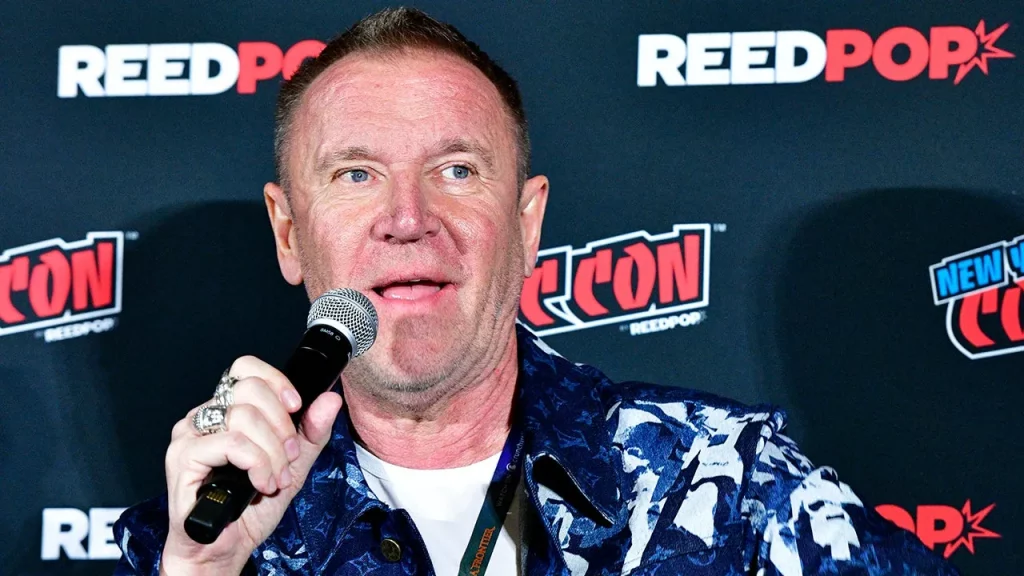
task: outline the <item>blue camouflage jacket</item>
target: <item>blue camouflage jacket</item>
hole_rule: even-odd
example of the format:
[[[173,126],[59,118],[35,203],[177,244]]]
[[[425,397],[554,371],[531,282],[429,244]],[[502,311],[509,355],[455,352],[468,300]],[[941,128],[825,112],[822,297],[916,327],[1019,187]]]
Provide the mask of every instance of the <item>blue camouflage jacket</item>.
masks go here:
[[[954,575],[958,572],[923,546],[912,533],[897,528],[862,503],[829,467],[815,468],[782,431],[786,416],[774,407],[751,407],[690,390],[637,383],[613,383],[595,368],[566,361],[520,325],[518,334],[520,363],[519,401],[525,427],[523,572],[528,575],[664,575],[725,576],[894,575],[915,576]],[[254,551],[245,573],[321,575],[434,575],[422,538],[406,511],[390,509],[369,491],[358,463],[345,411],[336,420],[333,436],[274,533]],[[129,508],[115,525],[115,537],[124,554],[114,574],[157,575],[168,522],[165,496]],[[400,559],[391,563],[381,551],[382,540],[390,538],[400,543]]]

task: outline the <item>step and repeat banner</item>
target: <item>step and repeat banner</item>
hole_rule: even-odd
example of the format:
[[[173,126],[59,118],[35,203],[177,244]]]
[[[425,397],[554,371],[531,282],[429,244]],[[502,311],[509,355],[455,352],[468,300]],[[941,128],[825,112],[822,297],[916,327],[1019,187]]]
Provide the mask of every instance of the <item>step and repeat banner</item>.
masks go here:
[[[535,3],[419,2],[417,7],[454,24],[502,63],[522,85],[534,147],[533,172],[550,176],[552,189],[537,273],[524,285],[520,318],[563,355],[604,369],[610,376],[697,388],[749,402],[773,402],[788,409],[791,433],[817,464],[834,466],[863,500],[970,575],[1019,575],[1024,564],[1024,416],[1024,5],[1018,0],[968,2],[583,2]],[[0,476],[0,573],[18,575],[109,573],[119,553],[110,526],[124,507],[164,490],[163,457],[173,422],[209,395],[222,369],[242,353],[281,363],[303,331],[308,301],[279,277],[261,186],[272,177],[273,106],[279,82],[334,35],[384,4],[256,1],[9,3],[3,7],[0,157]]]

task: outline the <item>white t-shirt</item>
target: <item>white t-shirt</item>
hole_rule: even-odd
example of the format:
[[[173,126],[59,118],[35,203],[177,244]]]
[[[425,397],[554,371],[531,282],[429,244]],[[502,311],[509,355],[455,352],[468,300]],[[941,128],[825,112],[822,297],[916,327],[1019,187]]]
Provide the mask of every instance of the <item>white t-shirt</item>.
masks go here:
[[[382,461],[356,443],[357,458],[369,487],[376,497],[395,509],[404,509],[409,513],[424,541],[436,574],[440,576],[456,576],[501,453],[482,461],[460,468],[425,470],[405,468]],[[480,576],[514,576],[519,573],[520,515],[521,490],[517,489],[511,507],[493,551],[486,572]]]

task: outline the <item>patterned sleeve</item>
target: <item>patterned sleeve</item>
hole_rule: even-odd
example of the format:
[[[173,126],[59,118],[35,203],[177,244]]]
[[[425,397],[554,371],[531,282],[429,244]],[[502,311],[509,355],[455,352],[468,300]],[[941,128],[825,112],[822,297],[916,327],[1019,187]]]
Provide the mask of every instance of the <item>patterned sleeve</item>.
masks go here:
[[[776,433],[769,439],[762,439],[763,447],[752,470],[748,489],[743,501],[743,510],[750,519],[754,542],[748,557],[750,572],[759,576],[892,575],[915,576],[959,576],[954,568],[928,549],[911,533],[895,526],[864,505],[848,486],[840,481],[835,471],[827,467],[814,467],[790,438]]]
[[[115,540],[123,554],[114,570],[114,576],[158,576],[162,550],[168,527],[166,495],[129,507],[114,525],[113,530]]]

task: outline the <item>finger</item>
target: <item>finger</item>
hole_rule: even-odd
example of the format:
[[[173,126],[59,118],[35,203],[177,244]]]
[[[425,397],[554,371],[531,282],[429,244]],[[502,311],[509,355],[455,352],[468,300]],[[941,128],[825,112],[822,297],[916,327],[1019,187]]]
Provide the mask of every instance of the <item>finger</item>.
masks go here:
[[[229,375],[242,379],[254,376],[263,379],[278,397],[289,413],[294,412],[301,406],[301,398],[292,384],[284,374],[269,364],[253,356],[244,356],[237,359],[232,365],[229,371]]]
[[[291,483],[291,477],[288,468],[290,460],[286,454],[283,442],[278,436],[272,425],[268,422],[261,411],[257,408],[249,404],[236,404],[228,409],[226,421],[227,429],[233,432],[243,434],[263,450],[269,458],[275,481],[278,487]]]
[[[329,391],[322,394],[312,403],[304,416],[301,426],[301,434],[309,442],[321,450],[329,441],[334,423],[343,403],[341,396],[335,392]]]
[[[236,383],[232,391],[234,405],[251,405],[257,408],[282,442],[294,437],[297,432],[290,416],[286,410],[279,397],[266,381],[259,377],[251,377],[240,380]]]
[[[277,490],[276,482],[269,455],[253,441],[242,433],[231,431],[226,431],[184,441],[189,444],[182,449],[178,457],[179,470],[191,470],[194,476],[181,484],[188,485],[197,484],[204,480],[210,469],[230,463],[239,469],[247,471],[250,481],[256,489],[265,494],[272,494]]]
[[[176,423],[173,427],[171,433],[171,438],[172,442],[185,436],[191,436],[197,434],[192,420],[195,413],[200,407],[195,407],[187,413],[187,415]]]

